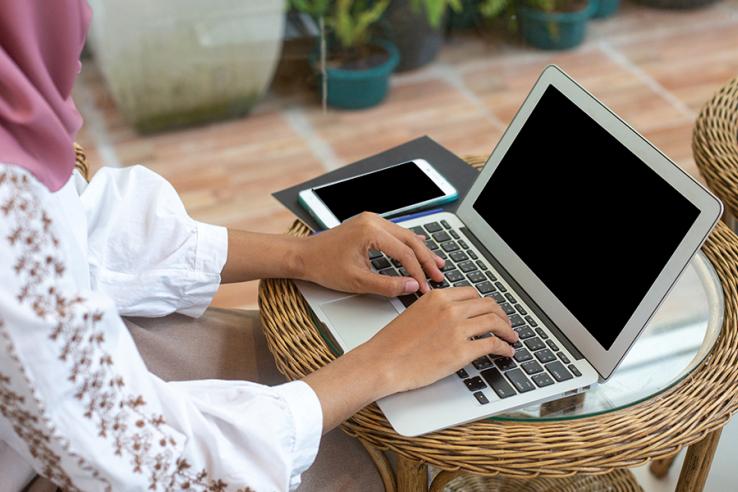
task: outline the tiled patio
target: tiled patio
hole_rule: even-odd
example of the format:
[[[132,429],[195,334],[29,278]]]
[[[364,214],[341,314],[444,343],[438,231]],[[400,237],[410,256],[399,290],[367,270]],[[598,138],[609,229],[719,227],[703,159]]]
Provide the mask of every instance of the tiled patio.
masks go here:
[[[556,62],[690,173],[697,174],[691,154],[691,129],[701,106],[723,82],[738,73],[738,0],[725,0],[705,9],[688,12],[656,11],[627,2],[612,19],[591,22],[587,41],[575,51],[554,54],[531,49],[498,34],[472,32],[451,38],[436,63],[419,71],[395,76],[390,98],[378,108],[356,112],[330,111],[324,115],[316,97],[305,84],[280,78],[280,83],[250,116],[238,120],[154,136],[141,137],[125,124],[104,88],[94,64],[87,63],[77,88],[76,99],[88,123],[80,138],[93,164],[124,165],[143,163],[165,176],[179,191],[189,211],[196,219],[250,230],[274,232],[284,231],[291,222],[291,215],[269,196],[272,192],[425,133],[459,154],[488,154],[544,66]],[[223,287],[214,302],[220,306],[254,307],[256,303],[256,282]]]

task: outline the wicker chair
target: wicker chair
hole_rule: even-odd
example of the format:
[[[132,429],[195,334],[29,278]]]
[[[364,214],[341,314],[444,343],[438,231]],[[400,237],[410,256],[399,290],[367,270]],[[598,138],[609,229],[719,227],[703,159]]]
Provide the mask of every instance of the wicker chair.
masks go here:
[[[708,185],[723,202],[726,209],[726,222],[734,231],[738,231],[738,169],[738,76],[730,81],[723,87],[704,105],[696,122],[693,135],[693,152],[696,163]]]

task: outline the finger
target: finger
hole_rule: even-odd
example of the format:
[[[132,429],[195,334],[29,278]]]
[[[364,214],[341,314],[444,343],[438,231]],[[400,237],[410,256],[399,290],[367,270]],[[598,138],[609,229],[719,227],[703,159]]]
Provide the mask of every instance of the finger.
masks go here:
[[[430,290],[422,267],[415,254],[414,250],[390,233],[385,230],[381,230],[377,235],[376,240],[378,249],[382,251],[391,257],[399,261],[411,277],[417,281],[421,293],[425,293]]]
[[[409,230],[394,223],[387,221],[382,224],[387,232],[398,238],[407,245],[412,248],[423,269],[432,280],[439,282],[443,280],[443,275],[437,262],[436,256],[426,245],[424,240],[418,235]]]
[[[509,318],[499,304],[491,298],[485,297],[480,297],[472,299],[463,302],[463,307],[467,318],[471,318],[490,313],[499,316],[505,323],[509,325]]]
[[[513,357],[515,350],[511,345],[502,339],[497,337],[489,337],[470,341],[472,357],[477,358],[488,354],[492,354],[507,357]]]
[[[489,313],[463,321],[461,328],[465,336],[470,337],[476,336],[491,332],[498,337],[500,337],[510,343],[518,342],[519,336],[502,318],[495,314]]]
[[[393,297],[411,294],[418,291],[419,285],[416,279],[410,277],[392,276],[382,275],[366,270],[362,270],[359,275],[361,276],[362,291],[371,294],[376,294],[388,297]]]

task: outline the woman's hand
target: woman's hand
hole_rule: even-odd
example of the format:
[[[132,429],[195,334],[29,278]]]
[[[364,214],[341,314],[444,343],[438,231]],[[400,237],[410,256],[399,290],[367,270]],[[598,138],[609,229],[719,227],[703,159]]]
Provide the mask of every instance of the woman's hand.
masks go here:
[[[425,295],[368,341],[320,370],[307,376],[304,380],[313,388],[321,401],[324,417],[324,432],[334,427],[364,406],[387,395],[428,385],[460,369],[475,359],[487,354],[492,354],[510,357],[515,353],[511,345],[519,339],[502,309],[491,298],[481,298],[473,287],[434,290]],[[490,332],[496,336],[476,339],[472,337]]]
[[[444,260],[434,254],[427,248],[423,239],[411,231],[370,213],[363,213],[348,220],[336,228],[322,232],[305,240],[301,248],[301,277],[332,289],[354,293],[371,293],[390,297],[417,292],[425,293],[430,290],[426,278],[439,282],[444,279],[440,269],[444,264]],[[400,262],[410,276],[396,277],[380,275],[371,271],[371,265],[368,255],[370,250],[381,251]]]

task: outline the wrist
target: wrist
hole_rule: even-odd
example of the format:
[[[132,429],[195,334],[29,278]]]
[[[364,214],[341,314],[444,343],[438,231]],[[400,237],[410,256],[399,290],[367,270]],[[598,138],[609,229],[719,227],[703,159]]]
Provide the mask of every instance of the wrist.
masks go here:
[[[308,249],[309,238],[303,238],[291,236],[285,236],[285,240],[284,269],[282,276],[284,278],[303,280],[307,280],[309,269],[307,265],[309,256]]]
[[[369,340],[349,353],[355,360],[351,361],[352,366],[356,366],[366,368],[374,368],[364,373],[363,377],[366,384],[366,391],[369,398],[369,403],[398,392],[399,384],[399,378],[392,362],[391,357],[388,357],[387,351],[377,346],[375,340]]]

